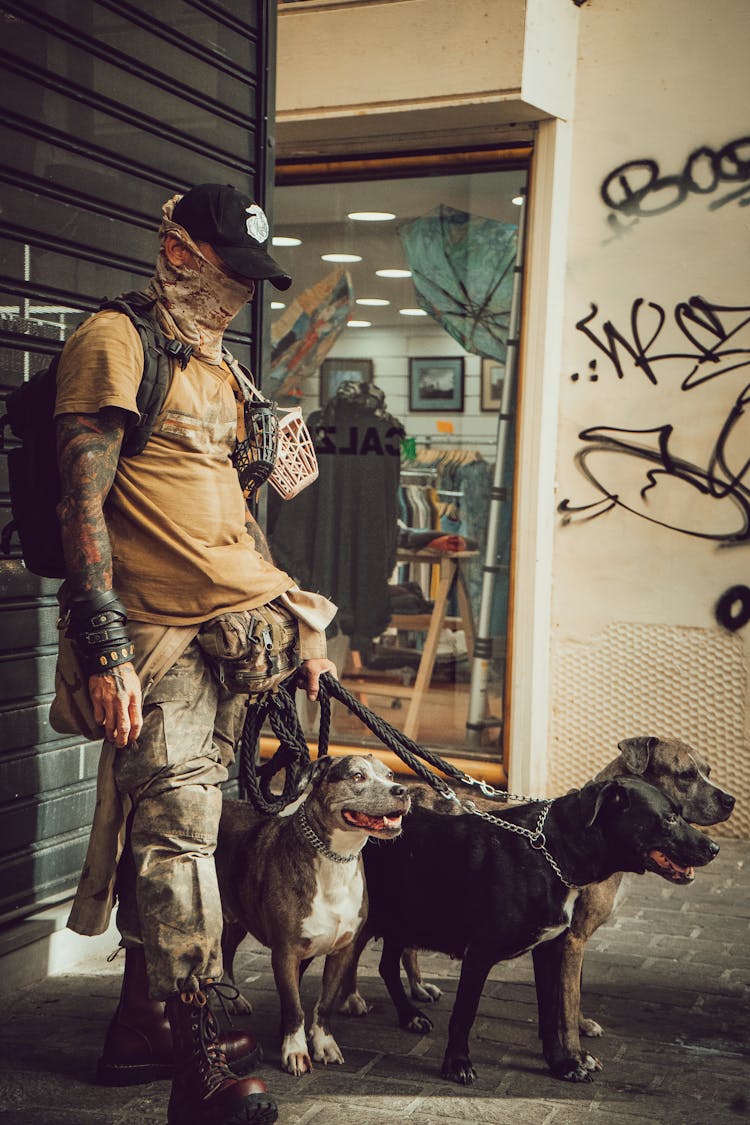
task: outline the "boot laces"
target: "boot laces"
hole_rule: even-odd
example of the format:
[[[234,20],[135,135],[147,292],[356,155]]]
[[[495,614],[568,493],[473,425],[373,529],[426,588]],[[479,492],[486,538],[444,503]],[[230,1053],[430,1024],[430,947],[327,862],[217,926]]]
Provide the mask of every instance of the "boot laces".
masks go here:
[[[204,981],[197,992],[180,992],[180,999],[191,1008],[191,1026],[196,1046],[199,1050],[199,1068],[204,1088],[204,1097],[209,1098],[225,1081],[237,1079],[227,1064],[226,1056],[219,1044],[219,1027],[215,1016],[210,1007],[209,998],[212,994],[217,1000],[228,1018],[227,1000],[235,999],[239,994],[239,990],[222,982]]]

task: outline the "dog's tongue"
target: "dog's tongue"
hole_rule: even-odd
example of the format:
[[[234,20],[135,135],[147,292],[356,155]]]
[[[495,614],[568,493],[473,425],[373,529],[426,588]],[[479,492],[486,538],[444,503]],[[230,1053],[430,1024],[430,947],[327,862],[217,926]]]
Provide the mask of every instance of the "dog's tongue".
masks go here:
[[[672,860],[661,851],[656,849],[649,852],[649,856],[656,862],[658,866],[670,873],[681,876],[692,881],[696,875],[693,867],[682,867]]]
[[[365,830],[375,831],[379,831],[387,827],[399,827],[402,819],[401,815],[376,817],[357,811],[345,810],[344,815],[347,821],[352,824]]]

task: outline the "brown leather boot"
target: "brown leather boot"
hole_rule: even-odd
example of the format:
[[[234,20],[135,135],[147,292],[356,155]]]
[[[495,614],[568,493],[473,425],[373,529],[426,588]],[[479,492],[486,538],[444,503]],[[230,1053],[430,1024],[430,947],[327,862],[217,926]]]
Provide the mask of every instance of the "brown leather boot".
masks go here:
[[[107,1030],[103,1051],[97,1065],[97,1082],[109,1086],[130,1086],[173,1077],[173,1050],[172,1035],[162,1002],[150,999],[145,957],[142,947],[132,947],[125,950],[125,966],[119,1003]],[[228,1028],[220,1037],[220,1046],[234,1072],[243,1076],[262,1059],[261,1047],[252,1034]]]
[[[168,1109],[167,1125],[270,1125],[278,1119],[277,1105],[262,1081],[251,1078],[238,1078],[229,1068],[219,1044],[217,1023],[208,1003],[208,994],[214,986],[213,982],[204,982],[198,992],[176,994],[166,1001],[166,1010],[173,1036],[175,1069]]]

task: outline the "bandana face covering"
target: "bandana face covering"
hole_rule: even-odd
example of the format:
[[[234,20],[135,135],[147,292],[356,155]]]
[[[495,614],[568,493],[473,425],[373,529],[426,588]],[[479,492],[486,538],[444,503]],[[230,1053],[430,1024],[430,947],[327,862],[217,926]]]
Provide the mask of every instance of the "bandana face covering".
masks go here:
[[[184,343],[192,345],[196,356],[208,363],[218,365],[221,361],[221,350],[223,333],[231,321],[253,297],[256,286],[233,279],[206,259],[185,229],[170,221],[173,207],[181,196],[171,198],[162,208],[163,218],[159,231],[161,246],[154,273],[147,290],[157,301],[156,312],[161,325],[167,333]],[[164,248],[167,234],[173,234],[193,255],[195,264],[178,266],[169,261]]]

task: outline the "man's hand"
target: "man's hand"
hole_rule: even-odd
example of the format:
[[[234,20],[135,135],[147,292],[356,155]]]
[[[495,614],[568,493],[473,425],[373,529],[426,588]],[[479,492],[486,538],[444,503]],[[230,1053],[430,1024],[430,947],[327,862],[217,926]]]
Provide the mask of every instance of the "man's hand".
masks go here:
[[[98,673],[89,677],[88,685],[96,722],[102,723],[105,739],[122,749],[139,736],[142,726],[142,699],[141,684],[132,664],[128,662],[117,666],[105,673]]]
[[[327,658],[318,658],[302,661],[298,673],[301,686],[306,690],[307,698],[312,701],[316,700],[318,695],[319,677],[324,673],[330,673],[334,678],[338,678],[335,664]]]

